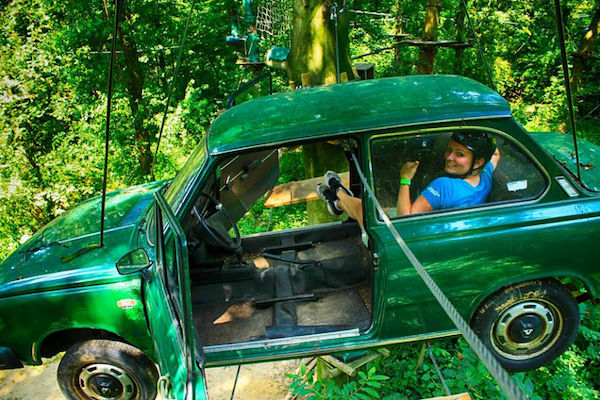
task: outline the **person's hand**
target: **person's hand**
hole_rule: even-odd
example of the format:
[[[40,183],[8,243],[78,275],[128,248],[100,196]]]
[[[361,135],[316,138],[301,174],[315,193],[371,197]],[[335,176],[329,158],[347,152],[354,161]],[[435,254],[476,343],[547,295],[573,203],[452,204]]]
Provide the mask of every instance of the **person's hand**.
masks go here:
[[[400,174],[401,179],[407,179],[411,180],[414,176],[416,172],[419,165],[419,161],[410,161],[405,163],[404,163],[401,169]]]

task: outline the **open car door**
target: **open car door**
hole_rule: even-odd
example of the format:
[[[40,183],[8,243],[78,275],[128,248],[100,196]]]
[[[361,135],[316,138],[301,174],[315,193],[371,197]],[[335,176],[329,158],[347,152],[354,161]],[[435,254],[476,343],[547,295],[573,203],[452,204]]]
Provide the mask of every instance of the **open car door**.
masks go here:
[[[203,369],[203,355],[199,343],[195,343],[188,274],[189,270],[186,238],[182,229],[162,195],[157,192],[154,196],[154,222],[156,261],[152,274],[146,279],[144,300],[148,315],[149,325],[160,367],[161,377],[158,384],[159,394],[163,399],[192,400],[203,400],[207,399]]]

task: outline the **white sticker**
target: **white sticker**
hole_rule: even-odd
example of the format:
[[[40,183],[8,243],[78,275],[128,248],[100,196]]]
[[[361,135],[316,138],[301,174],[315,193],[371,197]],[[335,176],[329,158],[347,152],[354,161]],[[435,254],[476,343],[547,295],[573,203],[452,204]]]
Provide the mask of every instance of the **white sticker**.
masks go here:
[[[507,190],[511,192],[514,192],[527,189],[527,180],[522,180],[518,181],[515,181],[507,182],[506,187],[507,185]]]
[[[122,299],[118,301],[117,302],[117,306],[122,309],[124,310],[128,310],[131,309],[137,305],[137,300],[133,299]]]

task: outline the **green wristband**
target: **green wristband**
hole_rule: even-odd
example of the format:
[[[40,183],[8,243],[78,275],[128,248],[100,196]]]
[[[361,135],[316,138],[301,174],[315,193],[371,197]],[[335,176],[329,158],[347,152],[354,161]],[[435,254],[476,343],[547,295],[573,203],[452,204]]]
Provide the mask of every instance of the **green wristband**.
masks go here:
[[[400,184],[403,185],[405,185],[410,186],[411,182],[411,180],[410,179],[402,178],[400,180]]]

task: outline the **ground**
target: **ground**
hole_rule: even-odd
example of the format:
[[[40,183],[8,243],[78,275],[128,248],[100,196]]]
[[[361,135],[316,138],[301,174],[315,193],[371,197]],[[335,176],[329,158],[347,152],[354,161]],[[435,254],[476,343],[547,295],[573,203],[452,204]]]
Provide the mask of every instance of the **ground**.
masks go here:
[[[56,382],[56,370],[60,361],[60,355],[45,362],[42,366],[27,367],[20,369],[0,371],[0,400],[65,400]],[[285,372],[294,372],[298,365],[299,360],[245,365],[241,367],[234,399],[255,400],[285,400],[288,385],[291,381],[285,377]],[[211,400],[229,400],[238,366],[214,368],[207,369],[207,380]]]

